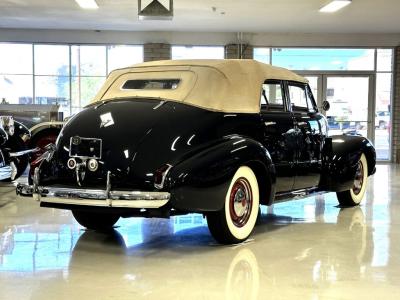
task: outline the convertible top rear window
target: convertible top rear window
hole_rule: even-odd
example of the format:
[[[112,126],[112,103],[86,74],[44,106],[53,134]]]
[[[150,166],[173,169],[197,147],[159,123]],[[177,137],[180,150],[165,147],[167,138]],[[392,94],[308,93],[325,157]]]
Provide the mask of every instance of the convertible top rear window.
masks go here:
[[[130,80],[126,81],[122,87],[122,89],[127,90],[131,89],[148,90],[173,90],[177,88],[180,81],[180,79],[148,79],[144,80]]]

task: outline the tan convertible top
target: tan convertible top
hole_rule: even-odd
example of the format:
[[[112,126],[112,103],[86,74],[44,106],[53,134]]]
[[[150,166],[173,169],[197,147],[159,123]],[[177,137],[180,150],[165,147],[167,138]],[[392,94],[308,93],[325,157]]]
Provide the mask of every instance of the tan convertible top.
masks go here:
[[[91,103],[123,98],[158,98],[183,103],[210,110],[231,113],[258,113],[260,109],[260,100],[262,84],[265,80],[275,79],[295,81],[306,83],[306,79],[286,69],[275,67],[252,60],[166,60],[138,64],[111,72],[105,83]],[[132,80],[169,80],[179,80],[177,87],[172,89],[136,89],[122,88],[126,82]]]

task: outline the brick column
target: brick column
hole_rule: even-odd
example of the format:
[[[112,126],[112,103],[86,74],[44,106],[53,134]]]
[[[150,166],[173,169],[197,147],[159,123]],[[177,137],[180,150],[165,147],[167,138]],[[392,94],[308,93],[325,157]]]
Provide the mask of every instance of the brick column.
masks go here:
[[[243,45],[242,46],[242,56],[241,58],[239,54],[240,50],[240,45],[238,48],[238,44],[229,44],[225,46],[225,59],[240,59],[238,58],[247,59],[253,59],[253,46],[247,44]]]
[[[144,44],[144,62],[148,61],[165,60],[171,59],[171,46],[170,44],[158,43],[146,43],[148,44]]]
[[[392,124],[391,128],[392,132],[392,161],[396,163],[400,163],[400,46],[395,48],[394,55],[394,90],[393,94],[394,96],[392,102]]]

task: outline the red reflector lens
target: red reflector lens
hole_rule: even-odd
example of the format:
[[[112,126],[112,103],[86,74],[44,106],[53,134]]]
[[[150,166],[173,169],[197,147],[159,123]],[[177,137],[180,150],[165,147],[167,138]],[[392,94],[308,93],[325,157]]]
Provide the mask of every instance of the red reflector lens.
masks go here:
[[[169,165],[164,165],[155,171],[154,176],[154,183],[157,184],[161,184],[165,173],[169,168]]]

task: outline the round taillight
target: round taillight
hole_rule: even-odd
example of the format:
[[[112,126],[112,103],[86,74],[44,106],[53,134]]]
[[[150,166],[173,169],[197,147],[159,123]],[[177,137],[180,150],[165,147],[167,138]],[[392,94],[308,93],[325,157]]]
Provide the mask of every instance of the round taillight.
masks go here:
[[[67,167],[70,169],[74,169],[76,166],[76,160],[74,158],[70,158],[67,162]]]
[[[164,165],[155,171],[154,176],[154,186],[158,189],[162,189],[164,186],[165,178],[168,172],[172,167],[170,164],[166,164]]]
[[[89,170],[93,172],[95,172],[98,168],[98,163],[96,159],[91,159],[89,160],[87,165]]]

